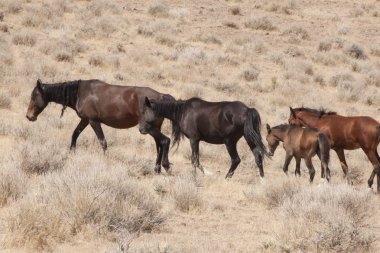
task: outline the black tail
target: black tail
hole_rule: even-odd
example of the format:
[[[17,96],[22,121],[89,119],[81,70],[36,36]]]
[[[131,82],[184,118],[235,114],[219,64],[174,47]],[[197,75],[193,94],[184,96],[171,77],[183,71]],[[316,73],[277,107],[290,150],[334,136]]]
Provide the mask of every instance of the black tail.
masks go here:
[[[172,136],[173,140],[172,147],[176,145],[177,145],[177,150],[180,141],[182,137],[183,139],[183,134],[180,128],[179,124],[179,120],[173,120],[175,121],[171,121],[172,131]],[[176,99],[172,96],[169,94],[164,94],[163,97],[163,101],[176,101]]]
[[[244,124],[244,135],[246,139],[250,146],[254,146],[258,148],[260,150],[261,154],[265,154],[269,158],[269,154],[266,149],[262,141],[261,134],[260,135],[261,125],[261,119],[259,114],[257,110],[253,108],[249,108],[251,109],[248,109],[247,117]]]
[[[328,181],[330,177],[330,173],[328,167],[330,156],[330,146],[328,138],[325,134],[320,132],[317,137],[318,143],[318,150],[316,150],[320,153],[320,157],[322,165],[322,166],[326,173],[326,178]]]

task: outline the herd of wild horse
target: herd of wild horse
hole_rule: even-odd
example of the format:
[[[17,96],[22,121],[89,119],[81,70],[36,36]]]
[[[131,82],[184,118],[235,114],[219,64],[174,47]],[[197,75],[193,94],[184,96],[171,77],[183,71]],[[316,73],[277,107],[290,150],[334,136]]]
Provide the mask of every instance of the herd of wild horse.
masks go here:
[[[79,135],[88,125],[92,127],[105,152],[107,145],[102,129],[101,123],[114,128],[124,129],[139,125],[139,131],[143,134],[149,134],[155,139],[157,154],[155,172],[161,173],[161,164],[167,172],[170,168],[168,153],[171,140],[160,131],[164,118],[171,120],[173,145],[178,144],[185,135],[190,141],[192,153],[191,158],[192,166],[205,172],[199,161],[199,142],[203,141],[213,144],[224,144],[231,158],[231,166],[225,178],[232,177],[240,161],[236,146],[242,136],[248,144],[255,158],[261,177],[264,177],[263,162],[264,155],[272,156],[281,141],[286,152],[283,170],[287,174],[289,164],[294,156],[296,161],[296,174],[300,175],[300,161],[304,159],[310,175],[310,181],[314,180],[315,170],[311,161],[312,156],[318,155],[321,162],[321,177],[330,180],[330,171],[328,167],[330,149],[335,150],[341,163],[343,174],[347,175],[348,169],[344,154],[344,150],[362,149],[374,167],[368,182],[369,187],[372,187],[375,175],[377,175],[377,188],[380,192],[380,158],[377,152],[377,147],[380,141],[380,123],[369,117],[362,116],[354,117],[347,117],[339,115],[334,112],[328,112],[306,108],[290,108],[289,124],[284,124],[273,127],[266,125],[267,131],[268,152],[262,141],[260,132],[261,120],[258,111],[254,108],[250,108],[238,101],[230,102],[208,102],[198,98],[193,98],[186,100],[177,100],[169,94],[163,94],[147,87],[125,86],[112,85],[98,80],[81,80],[52,84],[43,84],[39,79],[32,93],[26,116],[31,121],[35,121],[50,101],[63,105],[61,117],[67,107],[72,108],[80,118],[80,122],[73,132],[70,149],[74,149]]]

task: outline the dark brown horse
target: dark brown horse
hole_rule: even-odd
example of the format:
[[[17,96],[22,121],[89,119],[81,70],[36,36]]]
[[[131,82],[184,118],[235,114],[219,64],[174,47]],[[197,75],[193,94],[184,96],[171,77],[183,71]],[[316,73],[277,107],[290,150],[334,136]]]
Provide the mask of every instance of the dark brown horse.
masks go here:
[[[101,122],[111,127],[122,129],[133,127],[140,123],[142,115],[143,106],[145,97],[160,100],[175,100],[172,96],[166,94],[162,94],[148,87],[123,86],[111,85],[98,80],[82,80],[52,84],[44,84],[38,79],[36,86],[32,92],[30,101],[26,116],[31,121],[35,121],[38,115],[42,112],[49,102],[54,102],[63,105],[62,115],[66,107],[72,108],[77,114],[81,120],[72,135],[70,150],[76,147],[77,139],[81,132],[90,124],[101,144],[104,151],[108,148],[101,126]],[[161,133],[160,129],[164,119],[163,117],[158,117],[152,120],[152,127],[147,131],[143,131],[141,127],[139,129],[142,134],[150,134],[154,139],[156,143],[157,155],[155,170],[158,174],[161,169],[161,164],[167,171],[170,166],[168,158],[168,152],[170,145],[170,139]]]
[[[283,168],[283,170],[287,175],[289,164],[294,156],[296,160],[296,167],[295,174],[300,176],[300,168],[301,158],[304,159],[309,171],[310,178],[310,182],[312,182],[315,174],[315,170],[311,159],[317,154],[321,162],[321,178],[325,178],[325,170],[326,172],[326,178],[329,182],[330,176],[330,171],[328,167],[330,147],[327,136],[323,133],[313,128],[304,128],[285,124],[276,126],[272,128],[268,124],[266,125],[267,131],[267,135],[266,139],[268,143],[270,154],[273,155],[280,142],[283,142],[283,146],[286,152],[285,161]]]
[[[290,108],[290,112],[289,123],[294,125],[311,127],[319,129],[326,134],[329,139],[331,149],[335,150],[340,160],[344,175],[346,175],[348,169],[344,154],[344,150],[352,150],[360,148],[364,151],[373,166],[373,170],[368,182],[369,187],[372,187],[375,175],[377,174],[377,188],[380,192],[380,159],[377,151],[377,147],[380,141],[380,124],[372,118],[363,116],[351,117],[340,116],[334,112],[326,112],[322,110],[317,110],[306,108],[298,108],[294,109]]]
[[[179,142],[183,135],[190,139],[192,154],[192,162],[195,172],[197,167],[204,173],[204,170],[199,161],[199,142],[202,141],[213,144],[225,144],[231,159],[231,166],[225,178],[231,177],[239,164],[240,160],[236,147],[237,142],[243,135],[254,155],[256,163],[259,169],[261,178],[264,176],[263,166],[262,162],[264,154],[268,154],[262,142],[260,132],[261,123],[260,116],[256,109],[248,107],[240,102],[209,102],[196,98],[180,101],[162,101],[150,100],[146,97],[144,109],[143,123],[140,124],[148,131],[154,122],[154,119],[159,116],[167,118],[171,120],[173,125],[173,145]]]

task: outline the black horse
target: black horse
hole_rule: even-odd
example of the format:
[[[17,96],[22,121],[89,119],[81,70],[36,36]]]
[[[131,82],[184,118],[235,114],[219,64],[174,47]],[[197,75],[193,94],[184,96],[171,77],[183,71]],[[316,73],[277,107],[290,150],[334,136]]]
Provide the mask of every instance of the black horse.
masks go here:
[[[114,128],[124,129],[135,126],[141,122],[144,101],[145,97],[160,100],[175,100],[171,95],[160,93],[148,87],[124,86],[113,85],[97,80],[82,80],[51,84],[43,84],[39,79],[32,93],[26,116],[31,121],[35,121],[39,115],[50,102],[54,102],[63,105],[62,115],[66,107],[72,108],[81,119],[72,136],[70,149],[74,149],[76,146],[77,139],[81,132],[90,124],[98,138],[104,151],[108,148],[101,126],[102,123]],[[164,118],[158,117],[152,120],[152,127],[147,131],[142,133],[151,135],[154,139],[156,143],[157,155],[155,170],[159,174],[161,170],[161,164],[167,170],[169,170],[170,164],[168,158],[168,152],[170,145],[170,139],[164,135],[160,131]]]
[[[256,109],[247,107],[246,105],[238,101],[232,102],[208,102],[198,98],[192,98],[188,100],[170,101],[162,101],[152,100],[145,98],[142,120],[139,127],[148,132],[153,125],[154,119],[158,117],[164,117],[172,120],[173,130],[173,145],[178,144],[183,135],[190,139],[192,154],[192,163],[195,172],[197,167],[204,173],[204,169],[199,162],[199,142],[202,141],[213,144],[225,144],[231,159],[231,166],[225,178],[230,178],[241,161],[238,154],[236,144],[243,135],[254,155],[256,163],[259,168],[260,176],[264,178],[263,163],[263,154],[268,155],[265,146],[263,145],[260,133],[261,123],[260,116]]]

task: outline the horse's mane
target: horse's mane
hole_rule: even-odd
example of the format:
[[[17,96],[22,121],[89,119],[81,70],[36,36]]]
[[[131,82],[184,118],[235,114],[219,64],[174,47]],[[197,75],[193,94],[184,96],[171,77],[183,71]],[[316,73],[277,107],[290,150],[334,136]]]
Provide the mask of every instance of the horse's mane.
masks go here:
[[[79,84],[82,80],[76,80],[74,81],[61,82],[59,83],[45,84],[41,83],[44,93],[49,101],[53,101],[57,103],[59,103],[63,105],[62,112],[61,116],[62,116],[64,111],[68,105],[75,105],[77,101],[78,89]]]
[[[180,141],[183,137],[183,133],[180,127],[180,122],[183,116],[183,114],[187,109],[189,106],[192,99],[188,99],[190,100],[162,101],[153,101],[152,105],[152,109],[165,116],[170,116],[172,125],[172,132],[173,142],[172,146],[176,145],[177,144],[178,146]]]
[[[297,111],[303,111],[312,113],[316,114],[320,119],[322,116],[331,115],[337,115],[337,113],[332,111],[327,111],[323,108],[319,109],[320,110],[314,109],[313,109],[305,107],[300,107],[302,108],[296,108],[292,110]]]

